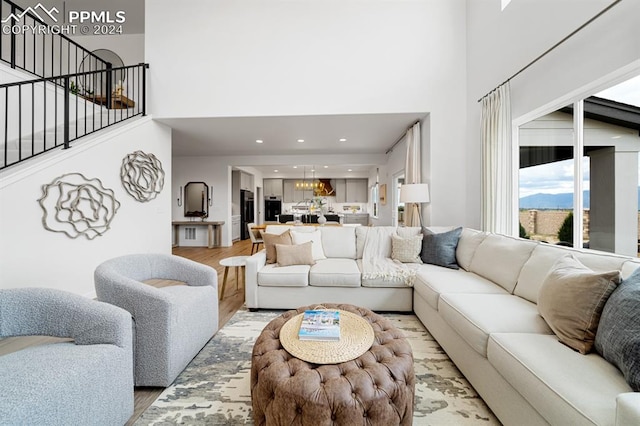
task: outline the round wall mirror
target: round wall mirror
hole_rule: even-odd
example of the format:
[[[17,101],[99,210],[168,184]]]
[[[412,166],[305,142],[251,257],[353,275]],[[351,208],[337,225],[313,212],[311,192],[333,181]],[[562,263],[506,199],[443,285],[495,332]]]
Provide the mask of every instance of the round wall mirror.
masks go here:
[[[123,67],[124,63],[120,56],[108,49],[98,49],[91,52],[96,57],[88,55],[84,57],[78,68],[78,73],[100,70],[102,69],[102,64],[98,65],[97,57],[103,61],[111,63],[113,68]],[[78,77],[78,84],[82,94],[102,96],[106,94],[107,79],[105,73],[98,73]],[[112,71],[112,91],[116,90],[118,84],[121,87],[125,84],[126,76],[125,70]]]

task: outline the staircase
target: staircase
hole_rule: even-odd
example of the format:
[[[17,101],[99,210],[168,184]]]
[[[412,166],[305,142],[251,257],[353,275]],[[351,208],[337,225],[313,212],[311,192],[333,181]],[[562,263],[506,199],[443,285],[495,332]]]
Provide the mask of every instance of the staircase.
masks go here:
[[[136,116],[146,115],[146,71],[148,64],[114,67],[62,34],[31,34],[27,29],[20,32],[0,33],[0,110],[0,171],[57,148],[69,149],[73,141]],[[23,28],[48,25],[33,13],[33,9],[25,10],[9,0],[0,0],[0,18],[6,21],[2,25]]]

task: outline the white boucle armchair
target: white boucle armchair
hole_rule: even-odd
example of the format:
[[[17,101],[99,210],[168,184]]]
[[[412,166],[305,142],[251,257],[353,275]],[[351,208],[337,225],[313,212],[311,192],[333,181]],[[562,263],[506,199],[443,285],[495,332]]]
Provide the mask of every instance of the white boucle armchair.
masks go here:
[[[162,254],[133,254],[107,260],[96,268],[94,276],[96,293],[99,300],[121,307],[131,313],[134,321],[134,332],[135,386],[169,386],[178,375],[204,346],[218,329],[217,272],[211,267],[177,256]],[[186,286],[181,285],[158,288],[142,283],[150,279],[164,279],[185,282]]]

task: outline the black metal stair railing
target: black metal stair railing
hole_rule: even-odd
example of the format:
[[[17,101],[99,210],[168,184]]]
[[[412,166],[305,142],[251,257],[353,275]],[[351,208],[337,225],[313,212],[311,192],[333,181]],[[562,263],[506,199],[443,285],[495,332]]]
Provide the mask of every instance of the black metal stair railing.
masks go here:
[[[32,8],[27,11],[23,8],[9,0],[0,0],[0,17],[3,21],[0,36],[0,59],[14,69],[19,69],[40,77],[50,77],[82,72],[105,70],[109,67],[108,63],[66,36],[59,31],[51,31],[52,27],[31,12]]]
[[[0,84],[0,129],[3,133],[0,142],[2,153],[0,160],[0,170],[59,147],[66,149],[70,147],[70,143],[82,137],[139,115],[146,115],[146,72],[148,64],[137,65],[82,72],[5,84]]]

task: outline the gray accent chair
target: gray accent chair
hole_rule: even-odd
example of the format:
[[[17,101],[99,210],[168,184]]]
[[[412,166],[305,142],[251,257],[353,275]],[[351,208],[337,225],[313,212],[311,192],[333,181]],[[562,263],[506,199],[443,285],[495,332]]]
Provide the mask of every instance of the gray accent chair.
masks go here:
[[[108,260],[98,266],[94,274],[95,287],[98,300],[110,303],[131,312],[134,323],[134,352],[135,364],[134,373],[136,386],[169,386],[180,373],[217,331],[218,321],[217,272],[211,267],[177,256],[162,254],[131,254]],[[180,281],[188,284],[156,288],[142,282],[151,279],[163,279]]]
[[[40,335],[74,339],[71,341],[63,341],[29,347],[0,357],[0,425],[124,425],[134,412],[133,358],[132,345],[132,321],[129,313],[114,306],[60,290],[42,288],[0,289],[0,337]]]

